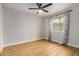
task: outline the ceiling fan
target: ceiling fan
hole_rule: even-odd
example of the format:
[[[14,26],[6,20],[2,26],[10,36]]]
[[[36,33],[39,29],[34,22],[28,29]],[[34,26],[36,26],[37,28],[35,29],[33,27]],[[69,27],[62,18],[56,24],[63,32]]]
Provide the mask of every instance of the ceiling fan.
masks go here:
[[[38,8],[28,8],[31,10],[40,10],[48,13],[48,11],[44,9],[44,8],[48,7],[52,5],[52,3],[47,4],[43,6],[42,5],[44,4],[40,3],[36,3],[36,4]],[[36,13],[39,14],[39,12]]]

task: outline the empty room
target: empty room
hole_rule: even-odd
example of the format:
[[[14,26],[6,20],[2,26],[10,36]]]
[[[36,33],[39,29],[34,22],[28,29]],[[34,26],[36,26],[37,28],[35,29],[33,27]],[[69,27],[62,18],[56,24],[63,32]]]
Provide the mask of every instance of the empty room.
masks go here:
[[[3,56],[79,56],[79,3],[0,3],[0,55]]]

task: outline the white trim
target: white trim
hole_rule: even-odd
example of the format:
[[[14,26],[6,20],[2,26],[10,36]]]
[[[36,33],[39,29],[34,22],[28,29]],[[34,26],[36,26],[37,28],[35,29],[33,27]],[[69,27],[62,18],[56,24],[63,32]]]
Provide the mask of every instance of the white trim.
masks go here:
[[[50,40],[56,42],[60,44],[62,44],[62,42],[54,39],[55,40]]]
[[[72,44],[70,43],[65,44],[73,47],[79,48],[79,45]]]
[[[71,44],[72,43],[67,43],[66,45],[74,47],[79,48],[79,45]],[[62,44],[62,42],[55,40],[50,40],[56,42],[60,44]]]
[[[0,4],[1,5],[1,9],[2,13],[1,11],[2,16],[1,19],[2,17],[1,22],[1,33],[0,44],[1,42],[0,47],[0,52],[2,52],[3,46],[3,27],[2,29],[3,23],[3,11],[2,4]]]
[[[43,40],[41,39],[31,39],[33,40],[29,40],[21,42],[17,42],[12,44],[4,45],[3,48],[6,47],[19,44],[30,42],[38,40]],[[79,45],[72,44],[70,43],[65,44],[73,47],[79,48]],[[51,40],[57,42],[60,44],[61,44],[61,42],[56,40]],[[1,47],[0,52],[2,52],[2,48]],[[48,40],[47,37],[46,40]]]
[[[38,40],[42,40],[40,39],[31,39],[33,40],[28,40],[20,42],[18,42],[10,44],[4,45],[3,48],[6,47],[19,44],[30,42]]]
[[[4,47],[0,47],[0,52],[2,52],[3,48]]]
[[[79,48],[79,45],[71,44],[72,43],[67,43],[66,45],[74,47]],[[55,40],[50,40],[52,41],[59,42],[57,43],[62,44],[62,42]]]

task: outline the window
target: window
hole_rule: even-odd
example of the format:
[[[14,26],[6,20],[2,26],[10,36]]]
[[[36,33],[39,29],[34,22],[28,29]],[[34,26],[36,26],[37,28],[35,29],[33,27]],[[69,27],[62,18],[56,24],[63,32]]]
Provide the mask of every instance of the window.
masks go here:
[[[65,21],[65,17],[61,17],[59,23],[59,31],[64,31],[64,27]]]
[[[53,31],[64,31],[64,29],[65,17],[60,17],[62,18],[57,18],[52,20],[52,27]]]
[[[52,20],[53,25],[52,23],[53,26],[52,27],[53,31],[58,31],[59,29],[59,19],[56,19]]]

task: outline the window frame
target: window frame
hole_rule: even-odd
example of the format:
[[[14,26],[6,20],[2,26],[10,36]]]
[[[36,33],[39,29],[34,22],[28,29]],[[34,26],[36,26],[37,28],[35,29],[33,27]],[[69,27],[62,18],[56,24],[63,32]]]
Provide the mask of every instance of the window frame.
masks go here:
[[[56,32],[64,32],[65,28],[65,18],[64,20],[63,25],[63,29],[61,31],[59,26],[58,25],[58,30],[53,30],[53,20],[58,19],[59,19],[59,25],[61,22],[61,18],[64,18],[62,17],[66,18],[65,17],[63,14],[63,16],[59,16],[59,17],[52,18],[51,23],[51,31]]]

